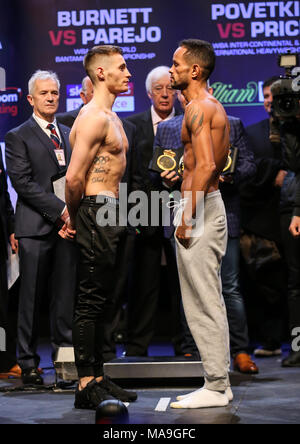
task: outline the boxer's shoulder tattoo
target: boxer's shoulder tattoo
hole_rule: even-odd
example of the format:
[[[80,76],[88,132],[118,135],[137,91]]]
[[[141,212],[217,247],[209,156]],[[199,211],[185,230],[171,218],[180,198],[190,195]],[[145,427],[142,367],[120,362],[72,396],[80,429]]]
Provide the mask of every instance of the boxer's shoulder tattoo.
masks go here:
[[[186,124],[190,131],[196,135],[200,134],[203,128],[204,114],[204,112],[199,112],[199,110],[195,107],[190,106],[186,113]]]

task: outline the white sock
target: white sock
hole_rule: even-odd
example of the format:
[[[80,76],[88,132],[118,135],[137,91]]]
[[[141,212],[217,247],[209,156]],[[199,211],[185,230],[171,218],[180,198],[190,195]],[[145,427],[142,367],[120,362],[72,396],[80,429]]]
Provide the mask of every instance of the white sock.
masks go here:
[[[208,390],[204,388],[196,391],[193,395],[179,401],[171,403],[170,406],[172,408],[181,408],[186,409],[191,408],[198,408],[219,407],[223,407],[228,405],[229,401],[225,394],[217,391]]]
[[[177,401],[179,401],[185,399],[194,395],[198,393],[199,393],[200,390],[203,390],[203,387],[185,395],[178,396],[176,397]],[[227,387],[225,391],[225,395],[226,395],[230,403],[233,399],[233,394],[231,388],[232,387]]]

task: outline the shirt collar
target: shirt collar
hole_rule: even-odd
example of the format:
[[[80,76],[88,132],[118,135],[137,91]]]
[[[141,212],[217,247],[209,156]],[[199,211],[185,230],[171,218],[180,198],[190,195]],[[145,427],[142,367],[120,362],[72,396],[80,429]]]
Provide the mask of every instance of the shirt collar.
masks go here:
[[[57,125],[56,118],[54,118],[53,122],[49,122],[39,117],[34,113],[33,112],[33,117],[42,129],[47,129],[48,124],[51,123],[57,128]]]
[[[151,107],[151,113],[152,121],[153,125],[156,125],[162,121],[166,121],[169,120],[175,116],[175,110],[174,106],[169,116],[165,119],[162,119],[157,113],[155,110],[153,104]]]

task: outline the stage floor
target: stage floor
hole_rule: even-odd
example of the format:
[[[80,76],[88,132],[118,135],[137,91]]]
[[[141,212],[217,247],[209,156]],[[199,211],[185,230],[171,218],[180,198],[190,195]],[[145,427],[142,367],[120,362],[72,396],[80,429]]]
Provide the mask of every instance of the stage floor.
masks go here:
[[[169,402],[175,401],[177,395],[186,393],[198,388],[201,384],[192,386],[182,381],[176,386],[172,381],[172,386],[152,386],[143,387],[141,381],[137,388],[138,400],[128,406],[130,424],[265,424],[300,424],[300,405],[299,401],[300,385],[300,369],[285,369],[280,366],[281,359],[275,358],[256,359],[260,369],[259,375],[253,376],[242,375],[233,371],[231,378],[234,400],[227,408],[188,410],[170,409]],[[17,392],[0,393],[0,424],[95,424],[95,413],[91,411],[73,409],[74,391],[54,392]],[[53,384],[55,375],[53,369],[45,369],[44,374],[45,384]],[[21,381],[1,380],[0,386],[18,386]],[[165,404],[160,412],[156,410],[158,405],[162,398],[168,398],[160,403]],[[135,388],[132,382],[130,389]]]

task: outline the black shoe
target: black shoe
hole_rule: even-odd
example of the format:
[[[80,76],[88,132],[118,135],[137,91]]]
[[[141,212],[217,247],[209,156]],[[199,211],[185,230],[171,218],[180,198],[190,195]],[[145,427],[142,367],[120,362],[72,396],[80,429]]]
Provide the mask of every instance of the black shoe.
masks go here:
[[[137,397],[137,393],[131,391],[127,391],[123,389],[111,381],[109,377],[105,376],[104,377],[102,381],[98,383],[98,386],[107,391],[109,394],[123,402],[132,402],[136,401]]]
[[[43,385],[43,380],[37,368],[30,368],[26,369],[23,369],[22,372],[22,380],[24,385]]]
[[[101,388],[95,379],[88,383],[86,387],[80,391],[78,385],[75,394],[75,398],[74,407],[77,409],[87,409],[96,410],[98,406],[102,401],[115,399],[105,390]]]
[[[103,353],[103,359],[104,363],[110,362],[111,361],[117,359],[117,357],[115,353],[111,352],[106,352],[108,353]]]
[[[289,356],[281,362],[282,367],[300,367],[300,351],[298,352],[291,352]]]

